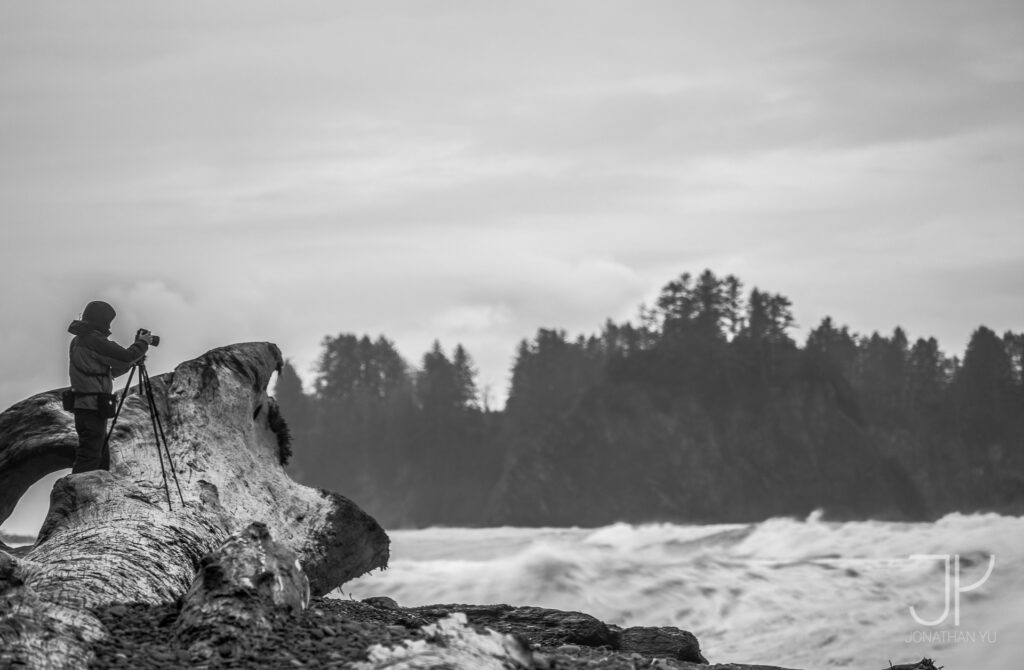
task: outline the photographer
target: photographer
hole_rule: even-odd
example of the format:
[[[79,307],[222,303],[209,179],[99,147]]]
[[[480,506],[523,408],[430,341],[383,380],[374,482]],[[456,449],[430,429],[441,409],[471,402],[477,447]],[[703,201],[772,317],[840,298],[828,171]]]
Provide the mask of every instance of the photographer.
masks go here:
[[[109,339],[110,325],[116,314],[110,304],[100,301],[92,301],[86,306],[81,319],[73,321],[67,331],[75,336],[70,345],[70,357],[69,372],[73,397],[73,409],[79,441],[75,456],[72,473],[80,473],[98,469],[109,470],[109,449],[105,443],[107,419],[113,416],[115,397],[113,393],[113,378],[122,375],[143,359],[154,337],[147,331],[139,331],[136,341],[126,349]]]

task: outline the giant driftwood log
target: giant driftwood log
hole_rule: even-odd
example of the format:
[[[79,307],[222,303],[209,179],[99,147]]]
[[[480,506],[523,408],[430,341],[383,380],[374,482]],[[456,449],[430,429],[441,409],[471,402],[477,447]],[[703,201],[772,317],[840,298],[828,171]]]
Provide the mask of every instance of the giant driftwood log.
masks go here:
[[[363,573],[387,565],[388,538],[377,522],[341,495],[300,486],[284,472],[287,431],[266,391],[271,374],[283,364],[280,351],[271,343],[245,343],[217,349],[178,366],[174,372],[152,378],[152,386],[174,468],[185,501],[180,504],[172,477],[170,505],[166,499],[161,464],[145,397],[133,392],[127,400],[111,439],[111,469],[67,476],[55,482],[49,510],[35,546],[15,551],[0,542],[0,666],[83,667],[88,661],[88,644],[106,635],[103,626],[89,609],[113,602],[164,603],[189,593],[204,558],[234,536],[262,543],[250,526],[254,521],[297,558],[314,594],[320,595]],[[7,518],[27,488],[47,474],[71,466],[76,439],[71,415],[60,408],[60,389],[30,397],[0,414],[0,523]]]

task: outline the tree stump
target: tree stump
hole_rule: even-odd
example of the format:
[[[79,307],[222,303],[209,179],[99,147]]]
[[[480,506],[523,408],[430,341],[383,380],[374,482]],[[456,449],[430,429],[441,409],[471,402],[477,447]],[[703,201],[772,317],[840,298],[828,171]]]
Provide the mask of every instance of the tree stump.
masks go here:
[[[133,392],[127,398],[111,440],[111,470],[69,475],[57,481],[51,494],[50,509],[34,547],[14,551],[0,542],[0,667],[82,668],[88,663],[87,644],[106,635],[102,625],[89,609],[114,602],[166,603],[184,595],[192,585],[203,558],[233,537],[259,545],[264,532],[295,554],[313,594],[322,595],[350,579],[387,564],[389,539],[377,522],[342,495],[298,485],[283,471],[288,452],[287,429],[266,389],[272,373],[283,365],[280,350],[271,343],[247,343],[218,348],[151,380],[170,455],[185,502],[180,504],[172,477],[169,482],[173,496],[168,504],[159,454],[145,397]],[[7,518],[24,492],[44,475],[71,466],[76,440],[72,415],[61,409],[59,389],[30,397],[0,414],[0,522]]]

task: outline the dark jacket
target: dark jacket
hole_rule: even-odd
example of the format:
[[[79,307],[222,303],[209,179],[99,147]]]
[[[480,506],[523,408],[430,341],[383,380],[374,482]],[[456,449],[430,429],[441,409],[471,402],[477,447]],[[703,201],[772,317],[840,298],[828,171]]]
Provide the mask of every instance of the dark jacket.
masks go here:
[[[109,321],[105,324],[90,323],[86,321],[76,320],[69,325],[68,331],[75,336],[70,345],[70,356],[69,373],[72,389],[78,393],[112,393],[113,385],[113,378],[125,373],[147,353],[148,345],[145,341],[139,340],[126,349],[109,340]],[[76,396],[75,409],[97,409],[97,398],[91,395]]]

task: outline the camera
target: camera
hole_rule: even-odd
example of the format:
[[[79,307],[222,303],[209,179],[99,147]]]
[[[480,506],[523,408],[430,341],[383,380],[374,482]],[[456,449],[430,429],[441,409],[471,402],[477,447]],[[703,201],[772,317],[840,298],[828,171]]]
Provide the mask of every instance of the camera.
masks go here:
[[[153,347],[159,346],[160,340],[160,336],[153,334],[149,331],[145,329],[139,329],[136,334],[136,339],[138,339],[144,334],[150,334],[152,338],[151,343]]]

